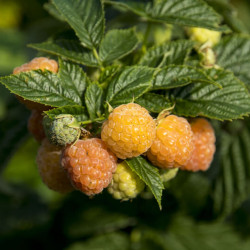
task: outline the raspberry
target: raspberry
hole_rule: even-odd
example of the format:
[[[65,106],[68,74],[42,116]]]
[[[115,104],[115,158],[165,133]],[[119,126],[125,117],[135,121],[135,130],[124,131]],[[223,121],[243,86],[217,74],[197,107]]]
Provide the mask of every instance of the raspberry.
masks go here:
[[[199,119],[195,119],[191,124],[191,126],[194,136],[194,150],[189,160],[186,165],[182,167],[183,170],[196,171],[203,170],[201,171],[206,171],[209,167],[213,159],[213,156],[215,152],[215,140],[216,140],[215,136],[214,131],[211,125],[207,120],[202,118],[197,118]]]
[[[58,64],[55,60],[51,60],[45,57],[38,57],[36,58],[35,58],[29,62],[22,65],[18,67],[17,67],[13,70],[13,74],[17,74],[23,72],[40,69],[42,70],[46,70],[44,69],[51,71],[55,73],[58,71]]]
[[[56,145],[63,146],[70,144],[74,142],[78,139],[79,139],[81,132],[80,125],[77,121],[75,117],[69,114],[62,114],[56,116],[52,119],[47,116],[46,115],[43,119],[43,124],[45,131],[45,133],[51,143]]]
[[[174,115],[170,115],[160,121],[156,131],[156,138],[153,143],[150,149],[147,153],[147,156],[152,163],[157,166],[165,169],[168,168],[179,167],[185,165],[189,159],[193,150],[193,134],[190,125],[186,119]]]
[[[116,163],[117,159],[113,153],[108,150],[104,142],[100,139],[96,138],[84,140],[79,140],[74,144],[66,147],[63,154],[61,162],[62,166],[66,169],[74,187],[89,196],[94,195],[99,193],[108,186],[112,179],[112,174],[116,169]]]
[[[217,44],[220,40],[221,36],[221,32],[210,30],[204,28],[200,28],[194,27],[193,28],[189,28],[188,30],[189,36],[190,34],[190,39],[198,42],[202,44],[207,42],[209,44],[207,45],[213,46]]]
[[[43,122],[42,124],[43,118],[43,116],[41,112],[37,110],[33,110],[31,115],[28,121],[28,129],[29,131],[39,143],[45,138],[45,133],[43,127]]]
[[[47,139],[44,139],[38,151],[37,157],[36,159],[40,176],[41,176],[44,183],[45,184],[51,189],[58,192],[63,193],[69,192],[73,190],[73,188],[68,178],[66,173],[61,166],[60,162],[61,150],[61,149],[53,145],[51,145]]]
[[[126,200],[134,198],[144,189],[145,185],[143,181],[133,172],[132,171],[126,163],[127,162],[123,162],[117,165],[117,167],[116,172],[114,173],[112,181],[108,189],[109,193],[116,199],[121,199],[125,201]]]
[[[21,67],[17,67],[13,70],[13,74],[17,74],[23,72],[40,69],[43,70],[49,70],[55,73],[58,71],[58,64],[55,60],[51,60],[47,58],[43,57],[39,57],[35,58],[29,62],[20,66]],[[46,107],[45,105],[38,103],[32,101],[26,100],[19,96],[17,96],[18,100],[25,105],[28,109],[32,110],[34,109],[38,110],[43,111],[50,109],[52,107]]]
[[[155,129],[156,125],[153,119],[149,114],[147,110],[139,105],[134,103],[127,104],[121,105],[113,110],[113,111],[109,116],[107,121],[103,125],[101,134],[102,140],[106,142],[109,148],[115,153],[117,157],[123,159],[135,157],[140,155],[148,150],[152,143],[155,137]]]

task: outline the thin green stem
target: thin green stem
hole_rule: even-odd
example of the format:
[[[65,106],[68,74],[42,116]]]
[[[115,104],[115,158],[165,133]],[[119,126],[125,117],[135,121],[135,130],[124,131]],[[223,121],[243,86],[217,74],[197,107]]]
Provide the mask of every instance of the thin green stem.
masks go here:
[[[97,51],[96,48],[93,48],[93,53],[98,62],[99,65],[102,72],[104,69],[104,68],[99,56]]]
[[[81,125],[86,125],[91,123],[105,120],[107,118],[101,117],[99,118],[95,118],[97,119],[83,121],[79,122]]]
[[[144,36],[142,47],[143,54],[144,53],[145,53],[147,49],[147,44],[148,38],[150,34],[151,28],[151,23],[149,22],[147,22],[147,25],[146,30]]]

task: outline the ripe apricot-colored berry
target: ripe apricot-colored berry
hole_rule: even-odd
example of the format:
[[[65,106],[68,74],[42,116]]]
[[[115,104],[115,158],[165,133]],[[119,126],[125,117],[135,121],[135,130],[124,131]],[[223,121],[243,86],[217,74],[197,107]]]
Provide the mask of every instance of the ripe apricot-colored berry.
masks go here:
[[[38,152],[36,160],[37,162],[39,172],[42,179],[45,184],[51,189],[58,192],[63,193],[69,192],[73,190],[73,188],[68,178],[66,173],[62,167],[60,163],[60,159],[62,151],[61,148],[58,147],[50,144],[48,140],[45,138],[42,142],[42,144],[39,149]]]
[[[123,159],[135,157],[140,155],[148,150],[152,143],[155,137],[155,129],[156,125],[153,119],[149,114],[147,110],[139,105],[134,103],[130,103],[121,105],[113,110],[113,111],[109,116],[107,121],[103,125],[101,135],[103,141],[105,141],[109,148],[115,153],[117,157]]]
[[[170,115],[160,120],[156,130],[156,138],[153,143],[147,154],[148,159],[155,165],[164,169],[168,168],[179,167],[185,165],[189,159],[193,150],[193,135],[190,124],[188,122],[185,118],[174,116],[176,115]]]
[[[70,179],[75,188],[90,196],[100,193],[105,188],[109,185],[112,179],[112,175],[116,169],[116,163],[117,159],[113,153],[108,150],[104,142],[100,139],[96,138],[84,140],[79,140],[74,144],[66,147],[63,154],[61,161],[62,166],[67,170]]]
[[[194,136],[194,150],[189,160],[186,165],[182,167],[182,169],[192,171],[200,171],[198,170],[206,171],[209,167],[213,159],[213,158],[215,151],[215,142],[216,140],[214,131],[211,125],[207,120],[202,118],[199,118],[192,121],[191,126]]]
[[[33,110],[29,118],[28,123],[28,129],[29,131],[39,143],[45,138],[45,133],[43,127],[43,116],[41,112],[37,110]]]
[[[188,32],[190,36],[190,39],[198,42],[204,44],[204,43],[208,43],[209,46],[213,46],[217,44],[220,40],[221,36],[221,32],[211,30],[203,28],[193,27],[194,28],[190,28],[189,27]]]
[[[25,72],[38,69],[45,70],[45,69],[51,71],[55,73],[57,73],[58,69],[58,63],[54,60],[49,59],[45,57],[39,57],[35,58],[29,62],[17,67],[13,70],[13,74],[19,74],[17,73]],[[32,110],[34,109],[38,110],[43,111],[50,109],[51,107],[38,103],[32,101],[26,100],[19,96],[17,96],[18,100],[25,105],[28,109]]]
[[[130,169],[126,162],[123,162],[117,165],[117,167],[116,172],[114,173],[112,181],[108,188],[108,192],[116,199],[127,200],[135,198],[144,188],[145,186],[144,182]]]

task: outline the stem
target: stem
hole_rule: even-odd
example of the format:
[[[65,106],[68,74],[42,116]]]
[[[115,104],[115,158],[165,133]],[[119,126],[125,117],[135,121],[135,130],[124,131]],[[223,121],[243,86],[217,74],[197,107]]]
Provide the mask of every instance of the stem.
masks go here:
[[[148,38],[150,34],[151,28],[151,23],[149,22],[147,22],[147,27],[145,32],[143,41],[142,48],[143,53],[147,52],[146,51],[147,45],[146,46]]]
[[[93,49],[93,53],[98,62],[98,63],[100,66],[101,71],[105,70],[104,69],[103,65],[98,54],[97,50],[94,48]]]
[[[95,118],[97,119],[83,121],[79,122],[81,125],[86,125],[91,123],[105,120],[107,118],[101,117],[99,118]]]

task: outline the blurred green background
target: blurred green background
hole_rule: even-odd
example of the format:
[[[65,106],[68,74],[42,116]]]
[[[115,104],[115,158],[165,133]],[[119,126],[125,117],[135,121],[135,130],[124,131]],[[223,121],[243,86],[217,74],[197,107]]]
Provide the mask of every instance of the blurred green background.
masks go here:
[[[76,191],[67,195],[60,195],[48,189],[42,182],[35,163],[36,153],[39,146],[32,137],[28,134],[26,125],[29,113],[4,87],[0,86],[0,201],[0,249],[66,249],[71,250],[84,249],[95,250],[152,249],[189,250],[202,249],[206,250],[219,249],[250,249],[250,199],[243,203],[239,209],[229,216],[221,217],[213,214],[209,194],[209,178],[200,173],[189,175],[180,173],[177,180],[172,181],[171,186],[164,194],[163,205],[163,210],[159,211],[157,204],[148,192],[132,202],[120,202],[113,199],[106,193],[91,199]],[[0,77],[12,73],[13,68],[26,62],[37,55],[35,51],[26,47],[27,43],[41,42],[63,27],[63,24],[55,20],[44,10],[43,5],[46,1],[40,0],[0,0]],[[250,0],[235,0],[231,2],[238,12],[238,16],[242,22],[246,33],[250,33]]]

